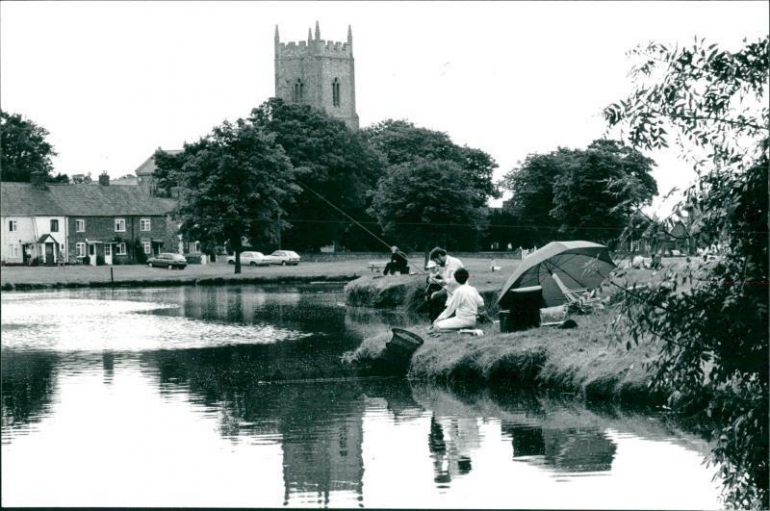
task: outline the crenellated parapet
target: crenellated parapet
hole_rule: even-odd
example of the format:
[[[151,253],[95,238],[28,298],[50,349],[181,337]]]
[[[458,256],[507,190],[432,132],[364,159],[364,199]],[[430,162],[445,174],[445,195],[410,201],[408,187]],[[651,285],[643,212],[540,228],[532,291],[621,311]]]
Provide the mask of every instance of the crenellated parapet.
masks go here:
[[[305,41],[283,43],[279,43],[276,47],[276,56],[283,57],[301,57],[310,56],[315,57],[319,56],[338,57],[352,57],[352,46],[347,43],[341,42],[318,40],[313,40],[309,42]]]
[[[284,43],[280,42],[277,25],[275,35],[275,49],[276,57],[303,57],[307,56],[318,57],[352,57],[352,31],[350,27],[348,29],[348,38],[347,42],[333,41],[324,40],[320,38],[320,30],[319,25],[316,21],[315,34],[314,38],[312,30],[308,29],[308,36],[307,41],[289,42]]]

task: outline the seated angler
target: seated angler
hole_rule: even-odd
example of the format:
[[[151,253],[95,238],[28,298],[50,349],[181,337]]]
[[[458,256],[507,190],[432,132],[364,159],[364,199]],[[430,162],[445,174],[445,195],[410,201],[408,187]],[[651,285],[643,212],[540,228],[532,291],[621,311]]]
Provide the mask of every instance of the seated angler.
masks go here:
[[[429,283],[437,285],[427,289],[428,309],[430,320],[432,323],[445,307],[455,288],[459,285],[454,277],[455,271],[464,266],[460,259],[448,255],[444,249],[437,247],[430,252],[429,259],[439,268],[435,274],[430,276]]]
[[[441,330],[456,330],[468,328],[475,328],[478,314],[480,307],[484,307],[484,303],[483,299],[475,288],[467,283],[469,276],[468,270],[464,268],[460,268],[454,272],[454,278],[459,285],[453,292],[448,301],[445,309],[436,319],[433,323],[430,330],[434,331]]]
[[[398,272],[401,274],[408,274],[409,272],[408,262],[406,256],[398,250],[398,247],[394,245],[391,248],[392,253],[390,261],[384,268],[383,275],[394,274]]]

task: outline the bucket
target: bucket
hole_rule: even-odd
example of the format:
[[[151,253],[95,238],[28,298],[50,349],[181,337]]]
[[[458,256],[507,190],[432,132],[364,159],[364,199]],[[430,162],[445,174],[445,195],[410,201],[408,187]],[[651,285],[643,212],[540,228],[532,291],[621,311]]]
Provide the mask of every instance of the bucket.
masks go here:
[[[513,289],[509,290],[510,302],[509,331],[518,331],[540,326],[540,309],[543,305],[542,290],[542,286],[531,286],[522,288]]]

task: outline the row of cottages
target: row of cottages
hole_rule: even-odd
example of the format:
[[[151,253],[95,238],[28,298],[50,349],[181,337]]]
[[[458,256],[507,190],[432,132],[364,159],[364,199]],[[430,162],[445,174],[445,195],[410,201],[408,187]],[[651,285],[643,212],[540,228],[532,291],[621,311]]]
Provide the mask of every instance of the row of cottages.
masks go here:
[[[176,233],[176,225],[171,221],[170,214],[177,205],[174,200],[152,197],[141,186],[109,186],[109,179],[100,179],[100,185],[77,185],[44,183],[39,180],[33,183],[0,182],[0,215],[2,223],[0,247],[0,261],[4,264],[128,264],[142,262],[143,257],[165,252],[178,252],[179,238]]]

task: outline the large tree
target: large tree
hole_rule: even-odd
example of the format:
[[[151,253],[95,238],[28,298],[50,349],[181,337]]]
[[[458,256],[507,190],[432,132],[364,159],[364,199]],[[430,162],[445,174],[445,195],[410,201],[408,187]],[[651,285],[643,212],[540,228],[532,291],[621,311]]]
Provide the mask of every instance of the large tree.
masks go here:
[[[673,137],[685,154],[693,154],[700,179],[684,196],[682,208],[701,212],[692,227],[693,234],[706,233],[722,240],[725,248],[719,263],[667,272],[660,283],[626,293],[617,325],[620,336],[628,347],[657,337],[664,345],[653,365],[656,387],[666,391],[677,390],[680,400],[713,420],[713,436],[717,441],[710,460],[717,464],[725,486],[726,503],[732,507],[768,509],[768,459],[768,318],[768,180],[770,125],[767,91],[769,72],[768,37],[731,52],[700,40],[682,48],[653,43],[635,49],[631,55],[641,60],[631,70],[636,86],[629,98],[607,107],[604,113],[611,126],[621,126],[628,139],[641,149],[667,147]]]
[[[368,191],[374,187],[382,172],[381,161],[356,132],[351,132],[343,122],[307,105],[289,104],[278,98],[272,98],[251,112],[251,121],[274,135],[276,143],[282,147],[291,161],[296,173],[296,179],[302,191],[296,203],[287,207],[286,218],[293,227],[283,234],[282,244],[293,248],[314,250],[331,242],[356,247],[376,246],[379,242],[359,226],[366,225],[371,228],[373,219],[365,213],[369,203]]]
[[[22,118],[20,114],[11,114],[0,110],[0,148],[1,152],[0,167],[0,181],[29,182],[32,172],[41,172],[47,178],[51,175],[52,169],[51,158],[57,154],[50,143],[46,139],[49,133],[46,129],[30,120]],[[53,179],[64,182],[68,181],[68,176],[59,174]]]
[[[416,159],[410,162],[390,166],[387,176],[381,179],[375,193],[370,211],[378,220],[386,235],[393,239],[397,239],[402,246],[420,248],[427,252],[433,245],[451,246],[466,245],[486,228],[486,211],[476,206],[476,191],[464,184],[466,178],[463,168],[455,162],[443,160]]]
[[[524,162],[504,176],[500,184],[514,192],[507,207],[523,231],[523,238],[532,243],[541,245],[553,240],[578,238],[604,242],[610,242],[618,238],[637,210],[649,202],[657,192],[657,186],[650,173],[654,162],[632,148],[611,140],[596,140],[583,150],[560,148],[550,153],[529,155]]]
[[[478,248],[480,236],[487,224],[485,207],[489,198],[500,197],[491,177],[497,165],[493,158],[482,150],[456,144],[444,133],[423,128],[402,120],[387,120],[365,129],[362,134],[366,141],[382,158],[386,166],[386,176],[380,179],[370,213],[376,216],[385,234],[403,244],[408,241],[415,248],[423,248],[429,239],[443,243],[452,240],[458,247]],[[456,221],[442,216],[447,208],[451,209],[450,195],[458,200]],[[434,173],[435,169],[448,169],[449,175],[442,179]],[[433,227],[418,223],[441,217],[441,221]],[[407,203],[394,196],[394,189],[411,198]],[[402,213],[387,205],[403,204],[409,212]],[[411,187],[423,188],[423,191],[404,188],[404,182]],[[422,232],[429,236],[415,237],[416,232]],[[443,193],[435,193],[442,187],[447,187]]]
[[[182,191],[177,214],[182,221],[182,232],[190,238],[206,243],[227,243],[235,253],[235,273],[241,273],[240,254],[244,247],[243,238],[247,238],[249,243],[274,242],[285,225],[285,208],[301,190],[294,182],[294,174],[291,163],[281,147],[275,143],[275,137],[248,120],[240,119],[234,123],[225,122],[196,143],[185,144],[184,150],[174,161],[173,167],[181,161],[181,166],[170,176],[181,185]]]
[[[611,140],[596,140],[590,144],[586,150],[572,151],[569,160],[553,185],[554,206],[550,214],[559,224],[560,231],[572,237],[610,243],[619,238],[635,212],[644,205],[648,205],[657,193],[657,185],[650,173],[655,162],[633,149]]]
[[[554,182],[564,170],[570,158],[570,153],[568,149],[559,148],[556,152],[545,154],[529,154],[522,163],[505,175],[499,184],[512,192],[512,197],[505,203],[504,208],[510,215],[510,219],[518,234],[515,239],[508,240],[519,246],[541,245],[559,238],[558,231],[559,223],[550,215],[554,205]]]

